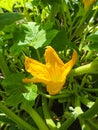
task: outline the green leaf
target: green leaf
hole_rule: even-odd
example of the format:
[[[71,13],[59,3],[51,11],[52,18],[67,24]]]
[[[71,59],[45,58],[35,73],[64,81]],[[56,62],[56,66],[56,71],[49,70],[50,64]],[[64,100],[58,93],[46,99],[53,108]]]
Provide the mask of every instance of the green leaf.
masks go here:
[[[22,87],[24,83],[22,81],[23,77],[24,79],[24,74],[20,73],[15,73],[17,74],[13,73],[11,74],[3,80],[2,84],[4,88],[7,92],[11,93],[14,91],[12,90],[17,91],[17,89],[22,89]]]
[[[58,31],[56,29],[52,29],[53,24],[52,23],[48,23],[43,26],[45,27],[40,27],[40,26],[35,23],[37,22],[27,22],[29,23],[22,24],[17,26],[14,32],[13,37],[14,43],[10,49],[10,50],[12,54],[12,55],[16,55],[20,53],[22,51],[28,46],[31,46],[35,48],[36,49],[41,48],[41,47],[49,45],[56,35],[57,35]]]
[[[11,48],[11,50],[12,54],[16,54],[17,52],[16,48],[18,49],[18,53],[26,46],[31,46],[35,48],[36,49],[42,46],[46,40],[46,34],[45,30],[39,28],[39,25],[35,25],[37,24],[34,22],[28,22],[28,23],[20,25],[19,27],[18,25],[14,33],[14,44]]]
[[[9,0],[11,1],[7,0],[0,0],[0,7],[12,12],[12,9],[14,4],[16,0]]]
[[[13,124],[15,125],[13,121],[11,119],[10,120],[8,116],[7,118],[7,116],[2,114],[1,112],[0,115],[0,121],[3,122]]]
[[[94,51],[98,52],[98,43],[94,43],[89,45],[89,49]]]
[[[57,51],[64,50],[64,49],[69,43],[69,41],[67,37],[66,32],[63,28],[59,33],[58,31],[58,33],[54,39],[53,38],[52,45]]]
[[[98,31],[96,31],[96,32],[88,36],[87,39],[88,41],[92,41],[91,42],[90,44],[85,46],[84,49],[86,50],[90,50],[98,52]]]
[[[44,46],[46,46],[50,44],[53,39],[53,37],[54,39],[58,32],[56,29],[51,29],[53,30],[48,30],[46,33],[46,39],[47,39],[45,43],[44,42]]]
[[[27,92],[23,93],[23,95],[24,99],[25,99],[23,103],[27,106],[30,107],[31,107],[35,104],[35,100],[37,97],[38,96],[37,91],[37,85],[31,83],[27,85],[25,85],[25,87],[27,90]]]
[[[28,22],[27,24],[23,24],[23,25],[25,28],[24,33],[26,34],[25,37],[25,41],[24,42],[20,41],[19,41],[18,45],[29,44],[27,45],[32,46],[36,49],[42,46],[43,44],[46,40],[46,35],[45,30],[41,29],[39,29],[39,25],[35,25],[37,24],[34,22]]]
[[[9,25],[16,21],[24,18],[24,16],[22,14],[18,13],[2,13],[4,14],[0,14],[0,30],[4,28],[4,27]]]
[[[28,92],[24,93],[23,94],[24,98],[29,101],[32,101],[33,100],[34,102],[38,94],[37,93],[37,85],[33,84],[29,84],[25,86]]]
[[[30,46],[34,47],[36,49],[41,48],[39,47],[45,46],[51,43],[51,42],[56,35],[57,35],[58,31],[56,29],[52,29],[52,26],[49,22],[49,28],[48,25],[45,25],[45,29],[44,26],[41,30],[40,28],[41,27],[34,22],[27,22],[29,23],[22,24],[17,26],[15,30],[13,35],[14,35],[13,37],[14,43],[10,49],[12,54],[13,55],[17,55],[17,53],[19,54],[20,52],[24,50],[25,47]]]
[[[8,96],[5,101],[6,104],[12,106],[16,106],[24,100],[22,93],[25,91],[26,91],[24,87],[24,82],[23,84],[22,80],[24,77],[25,76],[21,73],[15,73],[17,74],[12,74],[7,77],[3,80],[2,85],[6,92]]]
[[[17,107],[20,103],[24,101],[24,99],[21,92],[17,91],[15,92],[14,92],[5,100],[5,104],[11,106]]]
[[[16,44],[15,44],[10,48],[12,55],[16,56],[14,55],[19,55],[19,53],[23,51],[25,47],[25,45],[19,46]]]
[[[18,6],[20,7],[24,5],[24,3],[23,0],[0,0],[0,8],[2,8],[11,12],[13,11],[13,6],[18,7]],[[20,6],[19,5],[20,5]]]
[[[98,31],[96,31],[96,32],[92,34],[87,37],[87,40],[92,41],[94,43],[98,43]]]

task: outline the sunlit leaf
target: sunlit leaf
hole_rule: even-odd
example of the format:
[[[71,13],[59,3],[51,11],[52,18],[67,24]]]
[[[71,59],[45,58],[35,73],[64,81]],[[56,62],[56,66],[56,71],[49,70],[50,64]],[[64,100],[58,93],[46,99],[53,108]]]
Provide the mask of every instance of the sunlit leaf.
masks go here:
[[[18,5],[18,4],[22,6],[23,6],[23,0],[0,0],[0,7],[7,10],[11,12],[13,11],[13,7],[14,5]]]
[[[41,48],[39,47],[45,46],[51,43],[51,42],[58,32],[56,29],[51,29],[50,31],[50,29],[52,25],[49,24],[49,28],[47,24],[47,26],[44,26],[47,28],[42,27],[44,28],[40,29],[40,26],[35,23],[37,22],[29,22],[27,23],[26,23],[16,27],[16,30],[14,32],[14,43],[12,47],[11,46],[11,50],[12,54],[16,55],[18,52],[18,55],[20,51],[21,52],[25,47],[26,46],[31,46],[35,48],[36,49]]]
[[[25,24],[24,24],[18,28],[15,32],[15,39],[14,39],[16,43],[15,44],[14,48],[16,48],[16,46],[19,46],[26,45],[34,47],[36,49],[42,46],[46,40],[46,35],[45,30],[41,29],[40,31],[39,26],[38,24],[37,26],[35,22],[29,22]],[[13,52],[13,48],[12,46],[12,50]]]
[[[32,101],[33,100],[34,102],[38,94],[37,93],[37,85],[33,84],[28,84],[30,85],[25,86],[28,92],[24,93],[23,94],[24,98],[29,101]]]

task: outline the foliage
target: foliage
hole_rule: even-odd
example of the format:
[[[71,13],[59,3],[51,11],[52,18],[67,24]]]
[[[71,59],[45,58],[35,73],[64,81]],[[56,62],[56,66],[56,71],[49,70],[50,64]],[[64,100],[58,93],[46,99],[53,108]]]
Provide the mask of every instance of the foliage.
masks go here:
[[[68,130],[72,129],[83,130],[98,130],[98,110],[97,112],[98,104],[98,39],[98,0],[54,0],[56,1],[48,0],[0,0],[0,101],[0,129],[3,130]],[[26,77],[30,78],[33,76],[27,73],[24,66],[25,56],[27,56],[37,60],[44,64],[44,54],[46,46],[51,46],[55,49],[57,53],[64,63],[68,62],[71,59],[72,51],[76,50],[78,54],[78,58],[76,64],[67,77],[66,82],[62,90],[57,94],[53,96],[48,94],[44,85],[40,83],[24,83],[23,80]],[[79,125],[77,129],[77,124]]]

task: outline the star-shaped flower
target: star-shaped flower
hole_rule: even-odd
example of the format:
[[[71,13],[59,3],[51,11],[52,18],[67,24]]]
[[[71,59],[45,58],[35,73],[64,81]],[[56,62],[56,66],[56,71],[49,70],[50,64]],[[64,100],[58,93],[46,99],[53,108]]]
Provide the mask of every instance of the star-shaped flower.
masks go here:
[[[66,63],[64,64],[62,60],[59,57],[56,52],[51,46],[47,46],[47,48],[46,48],[44,56],[46,64],[42,64],[42,63],[38,61],[28,57],[25,57],[25,68],[27,72],[31,73],[32,76],[34,76],[30,79],[26,78],[22,80],[25,82],[42,83],[46,85],[46,88],[49,94],[52,95],[58,94],[62,88],[65,83],[66,79],[67,74],[68,75],[76,61],[77,57],[77,52],[75,51],[73,52],[72,59]]]

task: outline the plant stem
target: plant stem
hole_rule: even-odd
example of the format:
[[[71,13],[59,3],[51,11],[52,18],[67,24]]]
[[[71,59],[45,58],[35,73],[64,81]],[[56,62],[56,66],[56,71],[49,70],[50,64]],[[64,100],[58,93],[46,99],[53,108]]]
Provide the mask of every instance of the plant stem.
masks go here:
[[[44,93],[40,91],[39,90],[39,94],[40,94],[44,97],[51,99],[57,99],[69,97],[71,96],[72,92],[66,92],[65,94],[65,92],[62,94],[60,94],[52,96]]]
[[[82,109],[81,109],[80,96],[79,98],[78,94],[76,94],[75,101],[75,112],[78,117],[81,113],[83,113]]]
[[[96,101],[92,107],[82,114],[80,114],[80,118],[84,119],[88,119],[91,118],[97,114],[98,114],[98,100],[96,100]]]
[[[98,93],[98,89],[96,88],[81,88],[84,90],[88,92],[94,93]]]
[[[2,103],[0,101],[0,110],[9,116],[11,119],[13,121],[19,126],[23,128],[25,130],[37,130],[37,129],[33,127],[23,120],[18,116],[16,115]]]
[[[73,115],[66,120],[61,126],[59,129],[60,130],[67,130],[70,125],[75,121],[77,117],[75,113],[74,115]]]
[[[49,126],[50,130],[57,130],[57,127],[54,122],[51,118],[48,108],[47,103],[47,99],[44,97],[42,97],[42,105],[43,111],[47,125]]]
[[[81,130],[91,130],[90,126],[88,124],[85,120],[79,118],[79,123],[80,121],[81,128],[84,128]],[[94,128],[94,130],[95,130],[95,129]]]
[[[39,61],[42,62],[39,51],[37,48],[36,51],[38,58]]]
[[[49,130],[47,126],[38,113],[31,107],[29,105],[23,104],[22,107],[31,117],[34,121],[39,129],[40,130]],[[33,130],[33,129],[32,128],[32,130]]]
[[[6,77],[10,75],[10,72],[8,67],[3,56],[1,52],[0,53],[0,67],[2,72],[5,77],[6,75]]]
[[[97,122],[95,122],[90,119],[89,118],[88,123],[95,128],[94,129],[94,130],[98,130],[98,125],[95,123]]]
[[[75,121],[77,117],[81,112],[81,110],[79,106],[78,107],[79,103],[79,99],[76,100],[76,105],[75,112],[72,116],[71,114],[71,118],[70,116],[61,126],[59,130],[67,130],[70,125]]]

